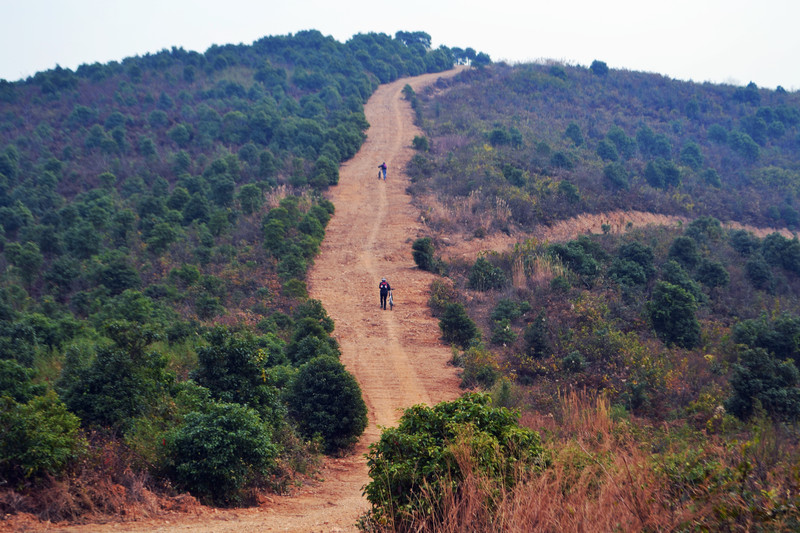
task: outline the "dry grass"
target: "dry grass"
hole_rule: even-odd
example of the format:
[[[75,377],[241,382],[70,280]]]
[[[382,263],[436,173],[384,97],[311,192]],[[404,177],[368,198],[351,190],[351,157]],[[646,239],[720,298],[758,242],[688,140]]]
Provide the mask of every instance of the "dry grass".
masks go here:
[[[277,207],[284,198],[290,195],[290,191],[287,185],[282,184],[269,190],[266,194],[264,203],[267,208],[271,209]]]
[[[630,421],[614,421],[607,398],[590,393],[572,392],[558,396],[552,414],[527,414],[523,424],[541,431],[551,462],[540,474],[518,473],[511,488],[499,486],[477,471],[468,449],[463,448],[457,457],[464,478],[457,488],[442,495],[423,494],[421,509],[436,509],[426,514],[420,513],[411,522],[371,530],[436,533],[487,532],[575,532],[588,533],[618,531],[796,531],[799,522],[797,473],[798,444],[792,433],[779,426],[765,425],[751,441],[737,445],[705,438],[689,446],[679,435],[662,454],[672,458],[670,465],[663,463],[664,456],[654,458],[641,437]],[[696,464],[709,471],[697,478],[693,469]],[[700,452],[700,462],[692,455],[682,455],[687,449]]]
[[[652,468],[648,454],[618,435],[606,398],[587,394],[571,393],[558,398],[558,415],[538,415],[527,421],[551,435],[546,443],[552,458],[551,465],[538,475],[518,474],[516,483],[510,488],[499,487],[476,470],[466,449],[458,456],[461,471],[467,473],[457,489],[443,495],[444,503],[434,515],[420,516],[402,531],[448,533],[465,532],[539,532],[672,531],[699,518],[711,509],[688,509],[671,501],[664,481]]]
[[[33,517],[40,521],[81,523],[140,520],[161,514],[167,510],[186,512],[202,506],[190,495],[172,495],[166,487],[156,487],[147,474],[134,470],[131,466],[133,458],[127,449],[115,441],[95,438],[90,456],[69,475],[59,479],[49,477],[39,480],[33,485],[0,491],[0,514],[12,523],[11,517],[19,517],[23,522]]]
[[[565,267],[560,259],[546,254],[535,254],[528,262],[526,266],[525,272],[527,280],[534,286],[547,286],[554,278],[559,277],[569,278],[571,275],[569,269]]]
[[[519,232],[509,235],[502,233],[491,234],[482,239],[465,238],[440,251],[444,258],[465,258],[474,259],[480,252],[488,250],[500,252],[506,252],[517,243],[533,238],[543,242],[566,242],[587,234],[602,234],[606,229],[609,233],[620,234],[647,226],[656,226],[679,227],[692,221],[684,217],[662,215],[637,211],[616,211],[608,213],[584,214],[546,226],[538,226],[527,232]],[[498,205],[495,210],[475,213],[470,220],[466,206],[469,202],[464,201],[462,208],[448,207],[431,197],[422,198],[426,220],[431,223],[431,229],[440,229],[443,235],[451,233],[459,227],[477,227],[490,228],[492,220],[501,218],[502,206]],[[760,228],[733,222],[723,222],[723,229],[744,229],[762,238],[776,231],[789,239],[794,235],[787,229],[771,228]],[[439,241],[448,242],[440,237]]]

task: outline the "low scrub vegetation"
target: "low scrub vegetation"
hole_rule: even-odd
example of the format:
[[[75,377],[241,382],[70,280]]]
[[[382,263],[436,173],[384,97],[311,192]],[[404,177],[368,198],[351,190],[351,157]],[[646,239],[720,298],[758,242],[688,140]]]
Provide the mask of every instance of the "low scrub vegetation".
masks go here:
[[[797,494],[790,468],[798,456],[798,372],[796,322],[800,312],[800,243],[789,231],[740,229],[742,225],[797,229],[795,178],[800,102],[792,92],[674,82],[655,75],[617,71],[597,61],[589,68],[558,65],[496,65],[440,82],[442,90],[417,95],[419,123],[430,146],[410,160],[411,190],[422,212],[442,277],[431,284],[430,311],[441,320],[442,339],[452,345],[464,388],[489,391],[495,404],[519,408],[521,425],[539,431],[550,462],[541,471],[529,472],[501,488],[473,466],[457,488],[425,492],[429,507],[419,505],[407,531],[616,530],[793,530],[798,527]],[[506,250],[480,251],[498,234],[521,236],[515,246]],[[580,218],[614,211],[614,218],[590,232]],[[670,226],[647,225],[625,215],[631,210],[651,212],[652,221],[669,220]],[[466,240],[452,260],[443,261],[450,242]],[[530,236],[560,235],[547,242]]]
[[[366,427],[366,408],[356,381],[340,363],[333,322],[319,302],[309,299],[305,281],[335,207],[322,193],[339,182],[339,165],[355,155],[365,138],[364,104],[378,85],[404,76],[447,70],[456,62],[489,62],[487,55],[444,47],[433,49],[427,33],[359,34],[343,44],[314,30],[265,38],[250,45],[214,45],[203,54],[177,48],[103,64],[82,65],[74,71],[58,67],[15,83],[0,80],[0,497],[0,514],[30,512],[48,521],[149,515],[180,501],[228,506],[257,502],[259,490],[281,492],[312,469],[319,453],[346,453]]]

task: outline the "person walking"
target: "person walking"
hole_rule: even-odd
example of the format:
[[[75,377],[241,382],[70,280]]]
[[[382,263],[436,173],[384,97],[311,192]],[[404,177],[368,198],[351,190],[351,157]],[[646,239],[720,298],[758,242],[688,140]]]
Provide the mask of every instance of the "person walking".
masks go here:
[[[385,162],[382,163],[382,164],[378,166],[379,170],[379,180],[380,178],[381,172],[383,177],[384,182],[386,180],[387,166]]]
[[[380,301],[380,307],[384,310],[386,309],[387,297],[391,288],[389,284],[386,280],[387,279],[383,277],[379,285]]]

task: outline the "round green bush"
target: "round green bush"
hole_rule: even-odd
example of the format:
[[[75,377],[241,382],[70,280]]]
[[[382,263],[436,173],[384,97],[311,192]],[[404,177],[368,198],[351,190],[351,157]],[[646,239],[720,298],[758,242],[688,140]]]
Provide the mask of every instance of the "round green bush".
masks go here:
[[[435,264],[434,253],[434,247],[431,239],[427,237],[415,240],[412,246],[412,255],[416,264],[421,270],[432,271]]]
[[[70,461],[76,458],[85,449],[85,442],[79,430],[80,420],[70,412],[52,390],[39,396],[35,396],[25,403],[19,403],[7,395],[0,396],[0,477],[6,481],[60,474]]]
[[[466,310],[462,304],[458,303],[447,303],[439,323],[443,339],[450,343],[465,347],[475,338],[479,337],[479,332],[477,327],[467,314]]]
[[[354,444],[367,426],[367,410],[359,385],[355,379],[334,356],[322,356],[312,360],[302,366],[287,393],[287,401],[290,414],[298,423],[300,431],[307,438],[322,438],[324,448],[327,453],[332,453]]]
[[[688,349],[694,348],[700,344],[700,326],[695,314],[697,307],[696,299],[688,292],[682,288],[660,280],[656,285],[649,306],[650,319],[659,338],[667,345],[675,345]]]
[[[469,288],[481,291],[486,291],[494,289],[499,289],[506,285],[507,281],[505,274],[502,269],[494,266],[484,257],[479,257],[474,264],[470,271],[468,284]]]
[[[371,481],[365,488],[366,497],[372,505],[371,518],[377,523],[392,523],[399,532],[403,530],[403,522],[417,513],[433,515],[445,491],[455,493],[465,475],[456,454],[466,449],[477,472],[501,488],[508,488],[518,479],[516,475],[522,472],[538,469],[546,465],[547,461],[538,433],[518,425],[518,414],[505,408],[492,408],[490,396],[483,394],[468,394],[451,402],[444,402],[432,407],[418,405],[406,410],[397,428],[385,429],[379,441],[371,445],[367,460]]]
[[[272,442],[269,426],[263,422],[256,411],[238,404],[226,403],[211,403],[204,412],[191,412],[185,418],[183,424],[170,433],[168,439],[169,470],[172,478],[179,486],[200,498],[216,504],[228,505],[241,502],[243,490],[268,474],[277,454],[276,446]]]

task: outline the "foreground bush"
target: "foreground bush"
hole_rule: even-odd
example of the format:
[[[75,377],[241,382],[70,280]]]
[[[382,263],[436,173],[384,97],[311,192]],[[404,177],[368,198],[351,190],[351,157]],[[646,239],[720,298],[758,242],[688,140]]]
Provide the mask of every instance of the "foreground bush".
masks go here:
[[[326,452],[332,453],[354,444],[367,426],[367,408],[356,380],[334,356],[323,356],[316,358],[301,366],[297,376],[290,387],[287,396],[287,402],[290,407],[290,413],[298,422],[301,433],[308,438],[321,438]]]
[[[520,472],[538,469],[545,464],[544,452],[537,433],[518,425],[517,414],[505,408],[492,408],[489,395],[469,394],[455,401],[441,403],[432,408],[420,405],[407,409],[401,419],[398,427],[385,430],[378,442],[370,446],[368,463],[371,480],[364,491],[371,505],[370,519],[379,525],[392,527],[396,530],[404,530],[404,524],[413,517],[421,515],[432,518],[439,510],[442,494],[456,492],[465,475],[463,466],[469,465],[499,487],[510,485]]]
[[[217,504],[232,504],[241,501],[243,490],[268,474],[277,454],[276,446],[272,442],[269,426],[263,422],[255,410],[237,404],[223,403],[212,403],[205,412],[192,412],[186,416],[183,425],[175,429],[168,437],[169,470],[172,477],[180,487],[199,497]]]

